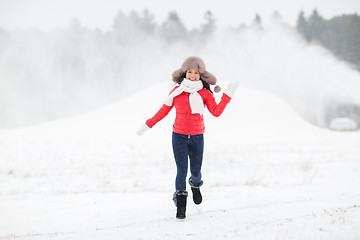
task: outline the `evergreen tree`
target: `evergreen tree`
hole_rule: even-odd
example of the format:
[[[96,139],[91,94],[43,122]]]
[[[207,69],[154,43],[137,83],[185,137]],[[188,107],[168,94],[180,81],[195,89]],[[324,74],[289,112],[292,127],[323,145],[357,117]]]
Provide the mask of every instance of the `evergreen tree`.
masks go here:
[[[209,9],[204,15],[206,22],[201,28],[201,34],[207,37],[212,35],[216,27],[215,24],[216,20],[213,17],[213,15],[211,11]]]
[[[140,17],[139,21],[137,25],[138,25],[140,29],[142,29],[145,33],[149,34],[153,34],[155,29],[156,25],[154,21],[154,15],[150,13],[146,8],[142,13]]]
[[[306,39],[306,40],[310,41],[311,37],[308,30],[309,28],[307,21],[304,16],[304,11],[301,11],[298,16],[297,23],[297,28],[298,32],[302,34]]]
[[[275,10],[272,15],[272,19],[276,21],[282,21],[282,17],[280,13],[276,10]]]
[[[262,27],[262,20],[259,14],[257,12],[253,21],[253,26],[254,26],[260,29],[261,31]]]
[[[325,29],[324,19],[320,16],[317,10],[318,9],[314,9],[312,14],[309,19],[308,24],[309,26],[308,31],[309,29],[308,36],[309,40],[317,39],[318,41],[319,37]]]
[[[186,28],[184,25],[176,12],[170,12],[167,19],[162,26],[162,32],[161,30],[162,35],[165,39],[167,42],[171,43],[183,40],[188,40],[188,33]]]
[[[129,35],[128,30],[135,27],[136,26],[133,26],[126,15],[120,10],[119,10],[115,17],[112,25],[114,37],[115,37],[115,42],[121,44],[128,42],[131,38],[130,33]]]
[[[259,14],[257,13],[256,13],[254,21],[255,24],[260,25],[261,25],[261,18]]]

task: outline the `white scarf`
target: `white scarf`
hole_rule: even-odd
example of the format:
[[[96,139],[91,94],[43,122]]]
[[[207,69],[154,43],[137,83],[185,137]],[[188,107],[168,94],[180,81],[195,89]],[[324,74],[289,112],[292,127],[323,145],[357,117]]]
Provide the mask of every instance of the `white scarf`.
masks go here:
[[[193,114],[198,113],[203,115],[204,111],[204,105],[202,97],[201,97],[197,91],[201,90],[203,87],[202,81],[192,81],[184,78],[179,87],[174,90],[166,99],[164,104],[168,106],[171,106],[173,102],[173,98],[179,95],[184,91],[190,93],[189,96],[189,101],[192,115]]]

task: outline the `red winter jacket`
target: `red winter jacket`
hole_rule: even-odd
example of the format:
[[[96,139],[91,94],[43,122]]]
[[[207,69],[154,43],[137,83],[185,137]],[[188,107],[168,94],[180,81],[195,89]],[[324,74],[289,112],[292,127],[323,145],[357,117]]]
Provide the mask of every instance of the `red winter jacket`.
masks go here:
[[[194,135],[203,134],[205,130],[203,115],[197,113],[192,115],[189,100],[189,93],[183,91],[180,95],[174,97],[172,105],[168,106],[164,104],[156,114],[151,118],[146,121],[146,125],[151,128],[158,122],[164,118],[175,105],[176,111],[176,115],[175,122],[173,126],[173,131],[180,134],[187,135]],[[209,90],[205,89],[198,90],[198,94],[202,97],[204,103],[207,107],[211,114],[216,117],[220,116],[231,99],[227,94],[223,94],[221,101],[217,104],[213,96]],[[178,86],[176,86],[170,93],[174,91]]]

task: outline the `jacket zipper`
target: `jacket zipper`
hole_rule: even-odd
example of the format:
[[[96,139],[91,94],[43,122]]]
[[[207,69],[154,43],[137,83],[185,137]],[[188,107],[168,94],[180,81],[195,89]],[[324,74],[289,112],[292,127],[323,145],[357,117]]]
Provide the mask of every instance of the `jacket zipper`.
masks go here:
[[[187,124],[188,134],[188,138],[190,138],[190,130],[189,121],[190,107],[190,101],[189,104],[187,108]]]

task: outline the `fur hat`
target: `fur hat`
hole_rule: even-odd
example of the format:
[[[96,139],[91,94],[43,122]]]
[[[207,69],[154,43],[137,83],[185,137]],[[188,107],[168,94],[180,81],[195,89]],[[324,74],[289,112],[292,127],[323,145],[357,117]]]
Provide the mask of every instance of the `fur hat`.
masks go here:
[[[200,79],[212,85],[215,85],[217,81],[216,77],[207,71],[205,65],[203,61],[200,57],[194,56],[193,56],[186,58],[180,69],[177,70],[172,73],[172,77],[174,82],[178,82],[176,80],[182,76],[188,69],[193,68],[200,72]],[[217,85],[216,85],[214,89],[215,92],[219,92],[221,91],[221,87]]]

